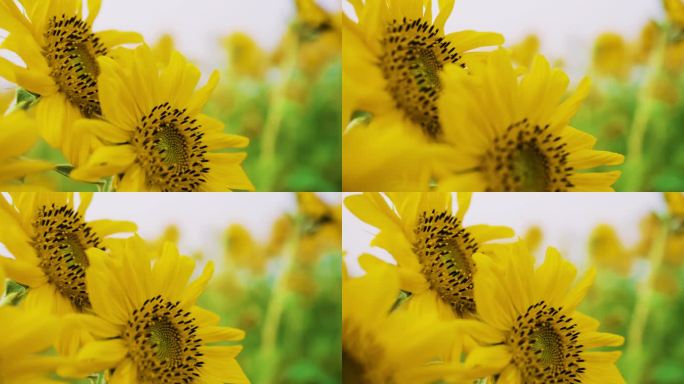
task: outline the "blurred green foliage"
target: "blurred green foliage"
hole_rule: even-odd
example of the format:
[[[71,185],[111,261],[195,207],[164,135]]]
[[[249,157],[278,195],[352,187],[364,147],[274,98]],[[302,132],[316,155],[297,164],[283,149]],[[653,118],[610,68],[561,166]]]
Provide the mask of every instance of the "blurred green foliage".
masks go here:
[[[243,342],[244,350],[238,357],[239,362],[254,384],[279,383],[306,384],[329,384],[338,383],[341,372],[341,272],[340,268],[341,254],[334,252],[326,255],[312,268],[312,291],[299,292],[295,290],[279,291],[276,276],[268,273],[262,276],[242,276],[231,274],[217,276],[199,301],[199,305],[220,314],[222,325],[238,327],[246,331],[247,336]],[[284,294],[284,306],[278,334],[275,357],[264,354],[262,335],[267,308],[276,294]],[[283,260],[276,260],[272,270],[281,272]],[[267,372],[269,366],[275,366],[275,372]]]
[[[245,135],[251,139],[244,167],[258,191],[341,191],[341,136],[339,128],[341,124],[341,60],[337,59],[322,69],[321,73],[314,77],[296,70],[290,79],[278,79],[287,82],[283,95],[273,95],[278,91],[276,83],[245,78],[231,80],[229,76],[222,84],[205,109],[206,113],[225,122],[227,132]],[[263,147],[264,125],[275,108],[282,108],[282,115],[275,140],[275,152],[270,160]]]

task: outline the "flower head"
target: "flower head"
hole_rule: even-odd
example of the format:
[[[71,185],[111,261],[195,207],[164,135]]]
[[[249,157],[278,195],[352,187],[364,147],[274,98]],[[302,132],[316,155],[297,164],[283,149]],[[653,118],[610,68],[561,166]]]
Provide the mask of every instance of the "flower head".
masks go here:
[[[219,80],[218,72],[214,72],[205,86],[195,91],[201,72],[177,52],[173,53],[168,66],[160,68],[149,47],[143,45],[132,51],[122,52],[118,62],[106,57],[98,59],[101,70],[99,91],[104,120],[83,119],[76,124],[109,144],[96,150],[85,164],[72,172],[72,178],[93,182],[103,177],[113,176],[116,190],[123,191],[208,191],[253,190],[253,186],[240,165],[247,155],[243,152],[218,152],[231,148],[244,148],[250,141],[245,137],[223,133],[222,122],[201,113],[203,107]]]
[[[380,230],[371,243],[388,251],[396,261],[402,278],[401,289],[412,294],[407,304],[436,310],[442,318],[470,317],[475,313],[476,303],[473,293],[474,275],[477,270],[473,257],[476,252],[493,253],[498,245],[489,243],[493,240],[513,236],[513,231],[506,227],[483,225],[464,226],[463,220],[470,204],[470,194],[457,194],[458,210],[454,210],[452,193],[388,193],[386,197],[375,192],[349,196],[345,200],[345,204],[349,210],[362,220]]]
[[[445,190],[474,191],[612,191],[610,187],[620,175],[619,171],[588,173],[581,172],[592,167],[622,164],[624,156],[615,153],[593,150],[596,138],[568,125],[589,91],[589,81],[585,79],[580,83],[576,92],[561,103],[569,81],[567,76],[560,70],[551,68],[543,56],[537,56],[528,72],[519,79],[514,70],[509,54],[501,48],[488,56],[486,68],[469,75],[465,74],[456,66],[447,69],[444,78],[444,94],[440,101],[441,119],[445,132],[445,140],[454,146],[451,161],[453,173],[441,179],[439,186]]]
[[[0,197],[0,217],[4,227],[0,234],[0,242],[6,246],[13,258],[0,257],[0,263],[5,269],[10,278],[30,288],[25,299],[26,306],[40,308],[50,313],[64,314],[83,311],[92,308],[86,285],[87,272],[90,262],[87,252],[89,248],[106,249],[106,238],[115,233],[136,231],[136,227],[134,223],[108,220],[86,220],[85,215],[93,196],[88,193],[80,194],[80,202],[77,206],[74,193],[43,193],[28,192],[11,194],[12,203]]]
[[[112,30],[93,32],[93,24],[100,10],[101,0],[88,1],[88,14],[84,17],[82,0],[45,0],[41,1],[23,1],[23,10],[18,7],[14,1],[4,1],[0,7],[0,27],[10,33],[3,42],[3,48],[10,50],[21,58],[25,68],[0,57],[0,76],[39,96],[36,112],[41,134],[50,145],[60,149],[71,163],[80,164],[94,148],[100,145],[97,138],[82,131],[72,124],[82,117],[95,118],[103,116],[99,97],[98,78],[101,72],[98,58],[111,56],[114,48],[122,44],[142,42],[140,34]]]
[[[83,346],[71,367],[62,370],[65,375],[84,376],[92,372],[107,370],[112,383],[213,383],[218,382],[249,383],[235,358],[243,348],[238,345],[210,345],[219,342],[240,340],[245,336],[242,330],[218,326],[218,316],[197,306],[196,301],[213,273],[213,264],[208,263],[198,280],[190,282],[195,264],[191,258],[179,255],[175,245],[167,243],[157,256],[150,255],[146,246],[140,238],[129,238],[120,253],[111,255],[97,249],[91,249],[88,253],[91,263],[88,273],[88,288],[94,314],[83,314],[71,317],[98,339]]]
[[[471,333],[476,339],[488,345],[471,350],[465,363],[467,367],[490,368],[489,375],[498,374],[500,382],[535,384],[548,383],[625,383],[614,363],[620,355],[619,351],[601,352],[591,350],[595,348],[622,345],[623,337],[611,334],[598,332],[599,322],[575,310],[594,280],[595,273],[592,269],[574,286],[573,282],[577,272],[570,262],[564,260],[554,248],[548,248],[544,263],[536,269],[534,260],[522,242],[510,245],[507,252],[500,252],[496,261],[483,254],[475,254],[475,259],[479,269],[475,276],[475,295],[478,316],[481,321],[469,320]]]
[[[353,22],[347,17],[343,17],[343,55],[352,59],[343,61],[343,82],[349,90],[349,110],[369,112],[375,116],[391,116],[414,127],[433,139],[442,135],[442,124],[439,118],[439,106],[437,101],[443,90],[442,78],[443,68],[448,64],[455,64],[466,74],[471,49],[502,44],[505,40],[498,33],[482,33],[471,31],[446,33],[445,24],[452,11],[454,0],[439,1],[439,12],[433,19],[432,10],[432,1],[384,0],[352,1],[358,22]]]

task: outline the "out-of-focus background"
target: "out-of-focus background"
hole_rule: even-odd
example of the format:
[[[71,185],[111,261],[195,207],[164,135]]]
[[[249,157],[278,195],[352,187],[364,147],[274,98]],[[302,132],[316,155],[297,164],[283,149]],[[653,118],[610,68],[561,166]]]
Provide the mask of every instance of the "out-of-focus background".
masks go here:
[[[549,193],[474,193],[471,206],[464,219],[465,226],[478,224],[505,225],[511,227],[517,235],[522,237],[530,227],[536,226],[543,229],[542,247],[554,246],[567,258],[580,267],[586,267],[589,263],[586,243],[594,227],[601,223],[609,224],[615,228],[619,236],[628,244],[637,242],[639,235],[639,221],[651,211],[658,211],[665,208],[665,204],[660,194],[652,193],[622,193],[614,194],[592,193],[555,194]],[[390,256],[380,248],[369,246],[370,240],[377,231],[371,226],[361,221],[344,207],[343,212],[343,247],[352,266],[351,273],[358,272],[355,258],[362,253],[367,252],[391,260]]]
[[[213,70],[220,71],[222,79],[203,112],[224,121],[227,132],[241,134],[251,139],[244,168],[258,191],[341,191],[341,65],[340,3],[336,0],[256,0],[252,1],[212,0],[183,1],[179,0],[104,0],[99,15],[94,24],[94,32],[112,29],[140,32],[147,43],[160,53],[176,48],[200,68],[205,81]],[[46,183],[59,190],[96,190],[95,185],[73,182],[55,172]],[[43,143],[30,153],[31,157],[47,159],[58,164],[66,163],[60,153]],[[1,49],[0,55],[21,64],[19,57]],[[13,85],[0,79],[0,91],[13,91]],[[0,31],[0,44],[7,32]]]
[[[613,194],[591,193],[557,194],[549,193],[475,193],[464,219],[465,226],[476,224],[505,225],[514,229],[516,236],[526,239],[538,263],[542,262],[546,247],[552,246],[577,267],[580,275],[592,267],[597,269],[597,277],[580,309],[599,320],[603,331],[623,335],[626,340],[618,367],[628,383],[673,384],[684,382],[684,334],[681,328],[681,315],[684,310],[684,195],[679,193],[670,194],[650,193],[621,193]],[[348,271],[355,276],[363,273],[356,260],[361,253],[369,253],[392,263],[393,259],[385,250],[368,246],[377,229],[361,221],[345,208],[343,212],[343,250]]]
[[[240,194],[218,193],[97,193],[86,213],[86,221],[101,219],[133,221],[138,227],[138,234],[154,248],[166,241],[176,242],[181,254],[193,257],[196,261],[195,278],[209,260],[217,266],[214,275],[199,300],[199,305],[218,314],[222,325],[245,329],[247,337],[240,343],[245,347],[237,359],[253,384],[287,383],[300,384],[318,383],[327,384],[338,383],[341,372],[341,214],[339,193],[256,193]],[[7,249],[0,244],[0,255],[9,256]],[[77,384],[88,384],[89,380]]]
[[[591,62],[591,47],[597,35],[607,31],[614,31],[632,39],[637,38],[643,25],[650,19],[663,18],[664,12],[658,0],[570,0],[521,0],[513,2],[505,0],[457,0],[454,10],[445,27],[448,32],[463,30],[492,31],[503,34],[508,45],[522,41],[527,35],[534,34],[539,37],[542,53],[553,59],[562,58],[573,77],[582,76]],[[354,16],[353,8],[348,1],[343,0],[343,9],[346,15]]]

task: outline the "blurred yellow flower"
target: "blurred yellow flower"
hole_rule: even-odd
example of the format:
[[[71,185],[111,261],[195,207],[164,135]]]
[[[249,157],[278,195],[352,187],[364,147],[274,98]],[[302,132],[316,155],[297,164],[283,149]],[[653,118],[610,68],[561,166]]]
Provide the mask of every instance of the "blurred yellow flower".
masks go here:
[[[97,181],[104,177],[114,177],[113,184],[117,191],[210,191],[255,190],[241,165],[246,156],[245,152],[218,152],[225,149],[244,148],[250,143],[246,137],[224,133],[224,124],[220,121],[200,113],[219,80],[219,74],[215,71],[204,86],[195,91],[200,75],[199,70],[179,53],[174,51],[168,67],[159,68],[149,47],[142,45],[133,51],[121,51],[118,62],[103,56],[98,62],[102,71],[100,78],[100,99],[106,121],[90,119],[77,121],[76,125],[100,137],[107,145],[97,149],[84,165],[72,171],[71,177],[78,180]]]
[[[276,256],[282,252],[284,246],[293,234],[295,226],[292,217],[288,214],[283,214],[272,224],[270,237],[265,249],[265,251],[268,257]]]
[[[363,384],[382,383],[406,384],[436,382],[448,375],[457,371],[457,365],[451,362],[440,361],[439,357],[448,354],[459,335],[452,323],[444,322],[423,313],[410,311],[403,309],[393,310],[400,293],[399,277],[395,269],[369,255],[365,255],[360,258],[367,272],[365,276],[356,278],[343,277],[342,292],[342,382]]]
[[[11,194],[12,203],[0,196],[0,217],[4,227],[0,234],[0,243],[4,244],[14,258],[0,257],[0,263],[5,269],[10,278],[30,288],[23,304],[30,308],[40,308],[48,313],[64,314],[83,311],[91,309],[91,303],[86,286],[86,277],[91,263],[86,253],[89,248],[106,249],[106,238],[113,234],[136,231],[136,225],[130,222],[103,220],[86,221],[85,215],[93,197],[91,193],[80,193],[80,203],[76,206],[74,193],[44,193],[26,192]]]
[[[68,160],[75,164],[81,164],[94,149],[100,145],[96,137],[74,126],[74,122],[81,118],[100,118],[102,114],[97,80],[101,70],[97,58],[109,56],[114,48],[122,44],[142,42],[142,37],[137,33],[109,30],[93,33],[92,26],[100,10],[101,0],[88,0],[88,16],[84,17],[82,0],[45,0],[41,1],[22,1],[23,10],[13,1],[4,1],[0,9],[0,28],[10,32],[1,45],[20,57],[27,67],[20,66],[0,57],[0,76],[41,97],[35,110],[41,134],[50,145],[61,150]]]
[[[663,0],[663,5],[670,21],[674,24],[684,29],[684,3],[680,0]]]
[[[226,255],[232,264],[240,268],[245,268],[256,274],[263,274],[265,270],[267,260],[263,250],[254,240],[248,230],[243,226],[239,224],[231,224],[226,232]]]
[[[665,200],[668,207],[669,213],[673,216],[684,220],[684,193],[678,192],[665,192],[664,195]]]
[[[664,193],[671,218],[666,241],[665,247],[664,264],[672,266],[681,266],[684,262],[684,217],[682,195],[678,193]],[[641,238],[634,251],[641,257],[649,257],[651,249],[658,234],[662,228],[663,222],[659,216],[652,212],[642,219],[641,224]]]
[[[36,309],[19,308],[10,306],[0,306],[0,382],[4,384],[46,383],[57,383],[50,379],[49,375],[65,363],[64,359],[56,356],[49,356],[44,353],[54,345],[59,327],[58,320],[54,317]],[[0,267],[0,283],[5,281]]]
[[[341,30],[341,14],[330,14],[313,0],[295,0],[297,14],[291,28],[284,36],[271,58],[276,65],[281,65],[286,62],[289,55],[296,50],[296,62],[299,69],[310,76],[314,76],[335,58],[340,57],[340,48],[342,39]]]
[[[445,24],[453,9],[454,0],[439,1],[439,11],[433,19],[432,2],[396,0],[358,0],[352,2],[358,23],[343,15],[343,56],[355,58],[351,60],[343,60],[343,85],[349,89],[346,109],[352,112],[365,111],[377,117],[384,116],[402,123],[408,123],[414,130],[424,132],[429,138],[440,138],[442,133],[437,101],[442,93],[442,70],[445,65],[453,63],[465,74],[470,58],[481,57],[482,53],[469,53],[472,49],[503,44],[504,39],[499,33],[482,33],[471,31],[446,33]],[[384,143],[389,148],[395,143]]]
[[[428,190],[433,175],[440,164],[448,161],[451,152],[446,145],[429,142],[422,134],[402,126],[399,122],[385,124],[383,119],[374,119],[369,123],[355,123],[342,134],[342,178],[344,191],[423,191]]]
[[[532,34],[527,36],[520,42],[511,46],[511,56],[514,62],[519,65],[526,67],[530,67],[532,63],[535,56],[539,53],[540,45],[540,41],[537,35]]]
[[[558,69],[551,69],[544,56],[537,56],[528,73],[519,78],[516,74],[509,54],[502,48],[488,55],[487,70],[470,74],[465,73],[456,65],[445,69],[443,97],[439,100],[445,140],[454,146],[449,162],[453,173],[439,180],[439,188],[443,190],[474,191],[612,191],[611,185],[621,176],[619,171],[589,173],[582,171],[599,166],[622,164],[624,157],[616,153],[593,150],[596,138],[569,125],[571,120],[589,93],[590,83],[588,79],[582,80],[574,93],[561,102],[569,82],[567,75]]]
[[[345,200],[345,206],[361,220],[379,229],[371,244],[385,249],[396,260],[401,282],[401,289],[412,294],[407,304],[438,313],[441,318],[471,317],[475,311],[476,305],[473,295],[473,276],[477,269],[471,256],[476,252],[493,253],[499,244],[491,244],[491,240],[503,239],[513,236],[513,231],[508,227],[484,225],[463,226],[463,219],[469,207],[471,195],[466,193],[457,194],[458,210],[454,210],[452,193],[428,192],[424,193],[387,193],[386,197],[378,193],[367,193],[349,196]]]
[[[593,50],[593,66],[597,73],[606,76],[612,76],[621,79],[627,78],[631,69],[628,50],[626,43],[621,35],[614,33],[603,33],[596,40]]]
[[[30,150],[38,140],[38,133],[36,127],[36,121],[28,117],[26,112],[19,110],[4,116],[0,113],[0,189],[4,191],[27,189],[36,190],[39,186],[23,184],[21,180],[28,175],[34,174],[54,169],[54,165],[46,161],[21,159],[20,156]]]
[[[664,66],[667,70],[669,74],[678,74],[684,65],[684,40],[680,39],[669,39],[664,34],[663,28],[656,23],[655,21],[651,20],[643,27],[638,44],[636,55],[636,62],[642,64],[648,64],[648,61],[657,49],[659,44],[665,44],[664,61]],[[662,39],[667,39],[664,43]]]
[[[300,262],[311,263],[317,261],[321,255],[327,251],[339,249],[342,235],[341,231],[342,219],[341,206],[328,204],[315,193],[311,192],[297,192],[298,209],[300,217],[300,237],[296,256]]]
[[[630,274],[633,262],[633,254],[627,251],[613,227],[607,224],[601,224],[594,228],[590,236],[589,243],[589,255],[593,263],[598,267],[608,268],[622,275],[626,276]]]
[[[595,279],[595,271],[591,270],[575,285],[573,284],[577,271],[571,263],[563,259],[555,249],[548,247],[544,263],[535,270],[535,259],[521,242],[512,245],[506,253],[498,253],[496,262],[489,256],[478,253],[474,255],[479,270],[475,273],[474,297],[477,303],[477,312],[482,322],[471,321],[472,336],[488,345],[471,350],[465,366],[489,369],[489,375],[498,374],[498,382],[536,384],[570,382],[621,383],[625,382],[615,364],[621,353],[617,351],[590,351],[595,348],[623,345],[623,336],[598,332],[599,322],[575,310]]]
[[[642,64],[646,64],[657,43],[661,32],[658,24],[653,20],[649,20],[641,30],[637,46],[635,62]]]
[[[230,35],[225,37],[222,41],[228,57],[229,72],[233,78],[248,77],[258,80],[262,80],[268,68],[268,62],[267,55],[249,35],[241,32],[235,32]]]
[[[63,367],[60,372],[67,376],[81,377],[104,370],[108,372],[108,382],[149,384],[158,383],[220,382],[249,383],[236,359],[243,347],[238,345],[212,345],[216,343],[243,340],[243,330],[219,326],[219,316],[197,306],[196,302],[213,273],[213,264],[208,263],[195,281],[189,281],[196,264],[191,258],[179,255],[177,248],[168,242],[153,260],[141,238],[129,238],[122,253],[111,256],[95,248],[88,251],[91,265],[87,279],[88,290],[92,303],[93,313],[74,316],[84,328],[91,332],[97,339],[85,345],[78,353],[72,367]]]

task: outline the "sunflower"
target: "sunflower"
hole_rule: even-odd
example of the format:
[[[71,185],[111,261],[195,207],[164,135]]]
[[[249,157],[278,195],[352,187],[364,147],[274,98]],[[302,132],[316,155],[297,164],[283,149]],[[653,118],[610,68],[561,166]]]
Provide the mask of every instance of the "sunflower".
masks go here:
[[[607,224],[602,224],[595,227],[590,236],[589,245],[589,254],[592,261],[597,267],[606,267],[622,275],[626,276],[630,274],[633,263],[633,254],[627,251],[613,227]]]
[[[268,68],[268,62],[267,55],[249,35],[241,32],[235,32],[225,37],[222,42],[228,58],[229,70],[230,75],[234,78],[248,77],[257,80],[263,80]]]
[[[300,235],[297,253],[298,259],[306,264],[318,260],[318,258],[323,252],[334,249],[338,249],[341,241],[342,231],[341,233],[342,219],[341,206],[329,204],[320,198],[316,193],[310,192],[298,192],[297,197],[300,225]]]
[[[670,266],[681,266],[684,262],[684,194],[677,192],[665,192],[664,197],[668,208],[669,224],[666,242],[665,246],[664,263]],[[654,211],[644,217],[640,223],[641,229],[641,238],[635,250],[638,255],[644,257],[651,257],[651,250],[654,246],[659,233],[665,224],[665,220],[657,215]]]
[[[596,72],[602,75],[614,77],[618,79],[623,79],[627,78],[631,69],[627,44],[622,36],[616,33],[603,33],[597,39],[594,45],[593,52],[593,66]]]
[[[284,214],[274,221],[272,225],[269,239],[265,249],[267,257],[273,257],[279,255],[282,251],[289,238],[292,236],[295,225],[292,217],[288,214]]]
[[[225,250],[228,262],[232,265],[242,268],[248,269],[252,273],[256,275],[260,275],[264,273],[266,268],[267,258],[263,248],[256,242],[247,228],[239,224],[233,224],[228,227],[225,234],[226,238],[226,248]]]
[[[247,155],[243,152],[216,152],[229,148],[241,148],[247,146],[249,141],[246,137],[223,133],[223,123],[200,112],[219,80],[218,72],[214,72],[205,86],[195,91],[201,73],[178,52],[173,52],[169,65],[160,69],[149,47],[142,45],[133,51],[121,52],[121,58],[117,61],[104,57],[99,58],[100,76],[100,98],[105,121],[92,119],[81,120],[75,124],[96,135],[109,145],[97,149],[84,165],[72,171],[71,178],[92,182],[108,176],[114,176],[113,186],[119,191],[206,191],[255,190],[240,165]]]
[[[351,278],[344,276],[342,290],[342,380],[342,384],[405,383],[427,383],[434,382],[444,377],[448,372],[455,373],[456,368],[447,368],[441,359],[448,354],[453,342],[457,342],[458,333],[454,331],[453,323],[446,322],[401,308],[393,310],[400,292],[399,279],[395,269],[369,255],[365,255],[360,258],[367,272],[363,277]]]
[[[297,65],[305,73],[312,76],[317,74],[329,63],[335,58],[340,57],[340,48],[342,43],[341,14],[330,14],[313,0],[295,0],[297,11],[297,16],[289,35],[285,37],[285,41],[280,46],[281,51],[292,45],[287,42],[288,38],[297,40]]]
[[[73,124],[79,117],[98,118],[103,115],[98,92],[98,77],[101,71],[97,58],[110,56],[114,48],[122,44],[142,42],[142,37],[137,33],[108,30],[94,33],[92,27],[101,7],[101,0],[88,0],[88,16],[83,17],[83,0],[63,0],[21,1],[23,11],[13,0],[5,0],[0,6],[0,27],[9,32],[1,47],[11,51],[22,59],[26,67],[20,66],[0,57],[0,76],[41,97],[35,110],[42,136],[52,146],[61,150],[70,162],[80,164],[99,143],[95,137],[78,130]]]
[[[47,356],[42,354],[51,348],[55,341],[55,336],[59,329],[59,323],[56,318],[38,310],[8,306],[0,306],[0,382],[4,384],[21,384],[25,383],[40,384],[58,383],[47,376],[65,362],[57,356]],[[0,282],[5,283],[2,269],[0,266]]]
[[[595,348],[622,345],[624,340],[622,336],[597,332],[600,322],[575,310],[594,280],[595,271],[591,270],[573,287],[577,270],[553,248],[548,248],[544,263],[535,269],[535,260],[526,248],[523,241],[510,246],[495,263],[488,255],[478,253],[474,257],[478,266],[475,276],[474,296],[477,303],[477,313],[481,322],[474,320],[462,321],[471,323],[470,333],[473,337],[488,345],[471,350],[465,363],[467,367],[479,367],[499,375],[497,382],[534,384],[549,383],[625,383],[615,364],[620,355],[619,351],[602,352],[590,351]]]
[[[20,159],[19,157],[32,148],[38,139],[38,135],[36,127],[35,120],[28,117],[24,111],[19,110],[2,117],[2,112],[0,112],[0,190],[7,191],[17,189],[21,189],[36,188],[21,183],[21,179],[28,175],[34,174],[53,169],[54,165],[44,161]]]
[[[501,239],[513,236],[513,231],[506,227],[483,225],[464,226],[463,219],[470,205],[471,194],[457,194],[458,210],[454,211],[452,193],[389,193],[385,196],[378,193],[366,193],[345,198],[345,206],[361,220],[380,230],[371,244],[388,250],[397,263],[403,290],[412,294],[408,304],[423,308],[435,308],[442,318],[470,317],[475,313],[476,303],[473,294],[473,275],[477,269],[472,256],[477,252],[492,254],[500,244],[489,244],[489,240]]]
[[[454,7],[454,0],[439,1],[439,13],[432,19],[432,0],[349,0],[354,8],[358,22],[354,22],[343,15],[343,56],[353,59],[343,61],[343,82],[349,96],[347,109],[352,112],[364,111],[376,116],[386,115],[410,125],[432,138],[439,138],[442,132],[437,101],[441,94],[443,86],[441,77],[444,66],[453,63],[465,74],[470,59],[479,53],[468,53],[472,49],[503,44],[504,40],[500,34],[464,31],[445,34],[444,26]]]
[[[250,383],[235,359],[243,347],[237,345],[209,345],[218,342],[241,340],[245,334],[242,330],[218,326],[218,316],[195,305],[197,299],[203,291],[213,272],[213,264],[207,264],[199,278],[189,283],[195,264],[191,258],[179,255],[176,246],[168,242],[156,257],[149,254],[143,241],[137,237],[129,238],[122,252],[111,256],[96,248],[87,251],[91,262],[87,278],[88,292],[91,298],[93,313],[73,316],[98,339],[87,344],[80,350],[71,367],[64,367],[62,374],[70,376],[84,376],[90,373],[106,370],[111,384],[126,383],[150,384],[155,383]]]
[[[11,194],[12,202],[7,201],[4,197],[0,198],[0,216],[3,228],[0,234],[0,243],[4,244],[14,258],[0,257],[0,263],[5,269],[10,278],[30,288],[25,299],[25,304],[30,307],[42,308],[51,313],[63,314],[83,311],[91,308],[91,303],[86,288],[87,267],[91,264],[85,250],[92,248],[105,249],[105,242],[108,236],[118,233],[135,231],[137,227],[133,223],[108,220],[86,221],[85,215],[93,196],[90,192],[80,194],[80,204],[76,206],[74,193],[46,193],[26,192]]]
[[[681,28],[684,28],[684,3],[680,0],[663,0],[662,2],[665,10],[667,14],[669,20],[675,25]]]
[[[343,161],[342,176],[344,191],[423,191],[429,188],[430,182],[440,164],[448,161],[451,152],[447,145],[429,142],[420,132],[406,128],[396,121],[375,118],[369,122],[356,120],[342,135],[342,157]]]
[[[454,150],[451,161],[455,172],[441,179],[440,188],[447,190],[472,191],[613,191],[610,187],[620,175],[620,171],[589,173],[578,172],[595,166],[622,164],[624,157],[615,153],[592,150],[596,138],[567,125],[589,92],[589,80],[583,80],[575,93],[559,104],[568,84],[568,77],[559,69],[551,69],[547,61],[541,56],[536,57],[528,73],[518,80],[509,55],[502,48],[488,56],[486,70],[466,76],[457,66],[447,69],[444,79],[444,94],[440,102],[446,141],[453,143]]]

